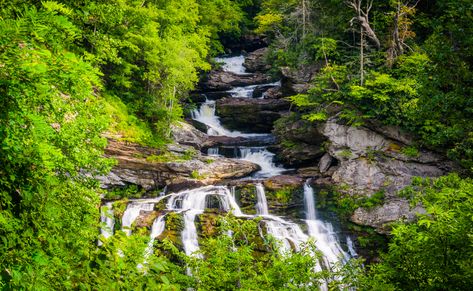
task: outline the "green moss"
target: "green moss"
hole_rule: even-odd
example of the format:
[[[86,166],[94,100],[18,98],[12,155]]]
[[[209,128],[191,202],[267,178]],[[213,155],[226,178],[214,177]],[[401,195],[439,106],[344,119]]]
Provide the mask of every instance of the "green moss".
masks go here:
[[[121,220],[128,204],[128,198],[127,198],[113,202],[112,206],[113,212],[115,219],[115,221],[121,223]]]

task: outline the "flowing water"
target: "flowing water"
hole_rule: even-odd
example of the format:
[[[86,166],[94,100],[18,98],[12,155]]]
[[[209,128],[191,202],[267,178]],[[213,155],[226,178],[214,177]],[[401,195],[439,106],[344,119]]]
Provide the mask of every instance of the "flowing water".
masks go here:
[[[101,208],[101,216],[100,220],[103,225],[104,223],[104,227],[102,227],[100,231],[102,236],[107,239],[108,238],[113,235],[114,231],[114,225],[115,223],[113,210],[113,206],[112,202],[108,202],[103,206]],[[102,243],[99,239],[98,243],[99,247]]]
[[[199,251],[199,234],[195,223],[196,217],[204,212],[206,208],[217,208],[221,211],[231,212],[238,217],[252,218],[257,216],[261,217],[266,233],[270,235],[280,243],[280,252],[285,253],[301,249],[302,245],[312,238],[315,242],[315,246],[322,254],[322,258],[315,269],[317,271],[330,268],[339,262],[345,262],[348,258],[356,256],[352,240],[347,236],[348,254],[342,249],[331,224],[318,219],[313,188],[306,182],[304,186],[304,198],[306,233],[302,230],[299,224],[288,219],[270,214],[263,183],[256,183],[256,216],[247,215],[242,212],[236,200],[235,187],[230,188],[225,186],[209,186],[172,193],[167,195],[163,192],[158,199],[138,199],[130,201],[122,217],[122,230],[130,236],[132,223],[144,212],[154,211],[154,205],[162,199],[167,199],[166,208],[155,220],[151,228],[150,240],[144,255],[145,261],[152,254],[154,241],[164,230],[166,213],[175,212],[183,215],[184,227],[181,233],[181,237],[184,250],[187,255],[203,258]],[[253,147],[240,147],[235,147],[236,151],[235,156],[239,159],[249,161],[259,165],[261,169],[252,178],[266,178],[282,174],[288,170],[274,163],[274,154],[268,151],[265,146]],[[219,117],[215,115],[215,101],[207,100],[201,105],[199,109],[192,112],[192,118],[207,125],[209,135],[222,135],[232,137],[254,138],[272,140],[267,134],[261,134],[243,133],[226,129],[220,122]],[[223,69],[236,74],[246,74],[243,64],[244,56],[215,59],[223,64]],[[105,238],[113,234],[113,211],[110,203],[106,203],[107,209],[103,208],[101,221],[107,226],[101,231]],[[251,97],[256,86],[247,86],[234,88],[228,92],[234,97]],[[219,156],[221,150],[217,147],[207,149],[207,154],[211,156]],[[321,281],[321,290],[327,290],[327,282]],[[277,86],[278,82],[266,85]]]

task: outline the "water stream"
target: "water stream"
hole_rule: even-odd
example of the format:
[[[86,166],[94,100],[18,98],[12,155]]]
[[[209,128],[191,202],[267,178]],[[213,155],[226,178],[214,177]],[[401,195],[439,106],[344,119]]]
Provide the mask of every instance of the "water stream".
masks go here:
[[[280,243],[280,252],[285,253],[300,249],[304,243],[314,238],[316,248],[322,253],[322,258],[314,271],[330,268],[339,262],[344,262],[349,258],[357,255],[351,239],[347,237],[348,252],[343,251],[331,224],[318,219],[313,189],[308,183],[304,184],[304,198],[305,220],[298,221],[307,224],[307,232],[304,232],[299,224],[286,218],[270,214],[264,187],[262,183],[256,182],[256,212],[255,216],[244,214],[237,203],[235,192],[235,187],[230,188],[226,186],[207,186],[164,195],[164,192],[158,199],[138,199],[130,201],[122,217],[122,228],[129,236],[132,232],[131,228],[136,219],[143,213],[154,211],[154,205],[162,199],[166,199],[166,209],[160,211],[151,228],[150,240],[144,255],[144,262],[152,254],[154,241],[164,230],[166,213],[181,213],[183,217],[184,227],[181,233],[181,237],[184,250],[187,255],[203,258],[199,251],[199,235],[195,222],[197,216],[203,213],[208,208],[217,208],[221,211],[232,212],[235,216],[250,218],[258,216],[262,218],[266,233],[270,235]],[[267,150],[266,146],[249,147],[237,146],[235,150],[235,158],[252,162],[258,164],[261,169],[252,178],[262,179],[282,174],[289,170],[274,163],[274,154]],[[215,115],[215,101],[208,100],[201,104],[200,109],[192,111],[192,118],[207,125],[209,135],[223,135],[231,137],[267,137],[268,134],[243,133],[226,129],[220,122],[219,117]],[[223,63],[223,69],[236,74],[246,74],[243,64],[244,56],[226,58],[220,58],[216,60]],[[100,231],[105,238],[113,234],[113,212],[111,203],[107,203],[102,210],[101,221],[106,227]],[[228,92],[235,97],[251,97],[256,86],[236,87]],[[207,154],[214,156],[220,155],[219,147],[208,149]],[[322,289],[327,290],[327,283],[321,281]],[[266,85],[278,85],[276,83]]]

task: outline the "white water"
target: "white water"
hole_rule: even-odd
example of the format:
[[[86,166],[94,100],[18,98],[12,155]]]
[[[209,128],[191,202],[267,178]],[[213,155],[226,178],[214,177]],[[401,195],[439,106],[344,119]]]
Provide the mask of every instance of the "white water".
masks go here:
[[[256,187],[257,200],[256,209],[256,213],[259,215],[269,215],[269,213],[267,201],[264,188],[262,184],[260,183],[259,183],[255,185]]]
[[[357,257],[358,255],[355,249],[354,244],[352,240],[348,235],[346,239],[346,240],[349,253],[351,257]]]
[[[212,156],[219,156],[219,148],[217,147],[213,148],[208,148],[207,151],[207,155]]]
[[[162,215],[155,219],[151,228],[150,239],[150,240],[144,253],[144,260],[143,264],[139,264],[137,267],[140,269],[144,267],[143,266],[147,264],[147,260],[153,253],[153,248],[155,239],[163,232],[165,228],[165,224],[164,215]]]
[[[316,247],[323,254],[322,258],[326,267],[329,268],[333,266],[340,261],[344,261],[350,256],[342,250],[335,233],[331,224],[317,219],[313,188],[307,183],[304,184],[304,201],[306,213],[306,224],[307,222],[309,236],[314,238]]]
[[[242,55],[231,57],[215,58],[215,61],[222,63],[222,67],[224,71],[230,72],[241,75],[247,75],[246,70],[244,66],[243,65],[245,59],[243,55]]]
[[[102,224],[105,224],[105,227],[102,227],[100,231],[102,236],[107,239],[108,238],[113,235],[114,227],[114,215],[112,206],[112,202],[108,202],[103,206],[101,208],[101,216],[100,220]],[[102,243],[99,239],[98,243],[99,247]]]
[[[240,87],[236,87],[228,91],[230,94],[231,92],[231,96],[235,98],[252,98],[253,92],[258,85],[250,85],[248,86]]]
[[[260,178],[265,178],[274,176],[279,175],[288,170],[276,165],[273,161],[275,154],[270,152],[264,147],[239,147],[241,159],[240,159],[258,164],[261,168],[261,170],[257,172],[254,176]]]
[[[122,229],[127,235],[131,235],[132,229],[131,231],[131,227],[133,223],[140,214],[141,211],[152,211],[154,208],[155,203],[151,202],[131,201],[127,206],[122,218]]]
[[[206,205],[206,198],[210,195],[217,197],[220,203],[220,209],[227,211],[233,211],[234,215],[239,216],[243,215],[233,196],[227,187],[221,186],[208,186],[204,187],[180,192],[172,196],[168,201],[167,208],[171,210],[178,210],[184,212],[184,228],[181,234],[183,246],[186,254],[201,257],[201,254],[196,253],[199,249],[197,230],[195,224],[195,216],[204,213]]]

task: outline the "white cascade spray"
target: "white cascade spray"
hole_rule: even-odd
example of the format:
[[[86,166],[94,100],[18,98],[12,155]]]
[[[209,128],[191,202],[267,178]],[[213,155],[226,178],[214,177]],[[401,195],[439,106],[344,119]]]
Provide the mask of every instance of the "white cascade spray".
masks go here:
[[[233,73],[240,75],[249,75],[246,71],[245,67],[243,65],[245,58],[242,54],[238,56],[228,57],[219,58],[215,58],[215,61],[219,63],[223,63],[222,67],[224,71],[225,71]]]
[[[258,164],[260,166],[261,170],[257,172],[254,176],[260,178],[265,178],[275,176],[281,174],[288,170],[284,168],[276,165],[273,161],[275,154],[270,152],[264,147],[239,147],[241,157],[240,159]]]
[[[219,117],[215,113],[215,100],[207,100],[201,104],[200,108],[192,110],[191,114],[191,118],[204,124],[208,127],[207,134],[213,136],[218,136],[241,137],[252,137],[267,136],[267,134],[248,133],[244,133],[237,131],[232,131],[224,128],[220,121]]]
[[[162,215],[155,219],[151,228],[150,236],[150,240],[144,253],[144,261],[143,263],[136,266],[140,269],[141,269],[147,264],[147,260],[153,253],[154,242],[157,237],[163,232],[165,228],[165,224],[164,215]]]
[[[206,197],[210,195],[217,197],[220,203],[220,208],[225,211],[232,211],[237,216],[244,216],[228,188],[223,186],[207,186],[205,187],[183,191],[175,194],[168,200],[167,207],[170,210],[178,210],[184,212],[184,228],[181,234],[183,246],[186,254],[189,255],[194,255],[198,257],[202,257],[201,255],[196,253],[199,249],[198,236],[195,224],[195,216],[204,213],[206,205]]]
[[[112,202],[108,202],[103,206],[101,208],[101,217],[100,219],[101,223],[105,224],[105,227],[102,227],[100,231],[101,231],[102,236],[107,239],[113,235],[114,229],[115,220],[114,219],[113,206]],[[98,243],[99,247],[102,243],[99,239]]]
[[[217,147],[210,147],[212,148],[208,148],[207,151],[207,155],[212,156],[219,156],[219,148]]]
[[[351,238],[349,237],[351,236],[347,236],[346,240],[348,249],[348,251],[351,257],[357,257],[358,255],[355,249],[354,244]]]
[[[254,186],[256,186],[257,201],[256,208],[256,213],[259,215],[269,215],[269,213],[267,201],[264,188],[262,184],[260,183],[258,183]]]
[[[122,229],[127,235],[131,235],[131,231],[132,232],[130,228],[134,222],[140,214],[141,211],[152,211],[154,208],[155,203],[153,202],[131,201],[127,206],[122,218]]]
[[[323,255],[322,259],[326,267],[331,267],[338,263],[341,260],[345,260],[348,256],[341,247],[338,241],[332,225],[329,223],[325,223],[317,218],[313,188],[306,182],[304,185],[304,201],[306,213],[306,222],[308,226],[308,230],[309,236],[315,238],[315,244],[317,248]]]

